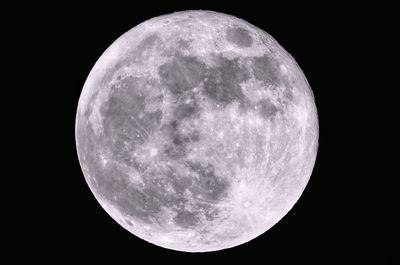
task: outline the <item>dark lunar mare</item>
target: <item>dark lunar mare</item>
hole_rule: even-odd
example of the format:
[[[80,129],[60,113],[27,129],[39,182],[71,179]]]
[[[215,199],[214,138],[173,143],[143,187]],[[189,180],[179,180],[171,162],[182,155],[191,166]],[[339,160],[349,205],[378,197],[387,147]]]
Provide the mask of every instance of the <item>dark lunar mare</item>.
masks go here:
[[[258,111],[259,115],[264,118],[264,119],[269,120],[274,117],[277,113],[282,111],[282,110],[278,108],[272,103],[270,99],[262,99],[255,106]]]
[[[205,216],[206,220],[211,221],[219,214],[219,210],[211,205],[215,204],[222,200],[226,197],[229,186],[229,183],[225,180],[216,176],[214,172],[214,167],[210,164],[204,165],[199,162],[187,161],[184,164],[196,175],[182,176],[174,172],[168,180],[172,180],[172,185],[178,194],[184,194],[185,191],[190,191],[193,197],[191,200],[194,209],[190,210],[179,208],[176,211],[176,215],[174,218],[175,224],[183,228],[196,227],[201,219],[201,215]],[[196,199],[200,197],[201,199]]]
[[[279,62],[271,56],[264,55],[259,57],[252,57],[248,58],[251,64],[255,78],[263,83],[267,86],[271,85],[276,86],[283,86],[285,89],[284,94],[284,98],[285,102],[281,102],[283,103],[290,102],[293,98],[293,87],[290,81],[288,76],[282,74],[280,68]]]
[[[240,83],[248,80],[250,76],[247,68],[240,65],[238,59],[231,60],[226,58],[222,56],[217,57],[218,62],[217,66],[209,68],[206,74],[206,78],[207,78],[204,82],[204,94],[213,101],[225,107],[227,105],[235,101],[244,106],[247,102],[247,98],[244,94],[240,86]]]
[[[228,41],[233,43],[239,47],[249,47],[251,46],[253,42],[252,37],[251,37],[249,32],[245,29],[240,27],[232,27],[234,28],[229,28],[226,33],[226,38]]]
[[[186,92],[191,90],[198,85],[203,78],[205,68],[203,64],[195,57],[189,56],[184,56],[176,54],[170,62],[165,63],[158,68],[159,75],[162,79],[163,83],[169,90],[173,94],[178,96]]]
[[[281,84],[281,82],[279,66],[278,62],[276,60],[269,56],[263,55],[265,56],[257,57],[252,57],[250,61],[251,61],[254,74],[255,78],[263,82],[267,85],[276,85],[274,86]]]
[[[146,89],[145,85],[151,81],[127,76],[118,83],[120,84],[112,86],[109,98],[101,104],[100,109],[104,131],[104,138],[107,142],[106,146],[112,153],[115,158],[119,161],[123,160],[129,166],[134,166],[134,161],[130,159],[132,153],[137,147],[146,141],[150,133],[157,129],[161,122],[162,116],[162,111],[151,112],[145,112]]]

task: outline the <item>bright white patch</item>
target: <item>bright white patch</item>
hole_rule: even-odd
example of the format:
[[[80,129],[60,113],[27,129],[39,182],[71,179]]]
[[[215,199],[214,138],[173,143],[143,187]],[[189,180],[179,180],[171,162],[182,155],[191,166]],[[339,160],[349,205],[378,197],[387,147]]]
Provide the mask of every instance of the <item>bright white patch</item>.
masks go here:
[[[108,161],[102,153],[100,156],[100,160],[102,164],[103,167],[107,165],[106,164],[108,163]]]
[[[243,204],[244,207],[246,208],[251,206],[251,202],[249,201],[244,201]]]
[[[254,117],[248,119],[248,125],[252,127],[260,127],[265,124],[265,123],[261,117],[257,115],[254,115]]]
[[[215,118],[215,114],[213,112],[209,111],[205,111],[203,114],[204,119],[207,121],[213,121]]]
[[[284,66],[286,65],[281,64],[280,67],[280,69],[283,74],[287,74],[287,72],[288,72],[286,67]]]
[[[220,139],[222,139],[226,136],[225,135],[224,131],[220,131],[217,133],[217,137]]]
[[[153,157],[158,154],[158,149],[156,148],[151,148],[150,152],[150,156]]]

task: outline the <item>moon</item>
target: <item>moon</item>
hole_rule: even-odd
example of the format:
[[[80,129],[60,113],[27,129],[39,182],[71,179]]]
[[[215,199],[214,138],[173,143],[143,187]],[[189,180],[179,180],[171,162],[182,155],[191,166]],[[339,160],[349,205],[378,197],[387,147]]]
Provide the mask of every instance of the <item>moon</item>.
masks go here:
[[[96,62],[85,83],[79,100],[76,118],[75,135],[78,157],[86,182],[99,203],[114,220],[131,233],[144,240],[164,248],[188,252],[205,252],[231,248],[247,242],[264,233],[286,215],[300,197],[310,178],[316,157],[319,131],[316,107],[312,91],[303,73],[291,55],[281,47],[275,39],[262,30],[237,17],[210,11],[184,11],[153,18],[136,26],[117,39]]]

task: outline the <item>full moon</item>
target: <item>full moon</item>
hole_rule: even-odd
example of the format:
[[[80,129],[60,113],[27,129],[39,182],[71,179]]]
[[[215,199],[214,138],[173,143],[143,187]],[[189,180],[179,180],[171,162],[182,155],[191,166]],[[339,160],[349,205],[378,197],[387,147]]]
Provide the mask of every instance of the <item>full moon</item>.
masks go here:
[[[99,203],[114,220],[137,237],[162,247],[185,252],[205,252],[230,248],[247,242],[264,233],[286,215],[300,197],[310,178],[316,157],[318,144],[318,118],[313,93],[303,73],[293,58],[269,34],[237,17],[210,11],[184,11],[153,18],[131,29],[115,41],[96,62],[85,83],[79,100],[76,118],[75,134],[78,157],[87,183]]]

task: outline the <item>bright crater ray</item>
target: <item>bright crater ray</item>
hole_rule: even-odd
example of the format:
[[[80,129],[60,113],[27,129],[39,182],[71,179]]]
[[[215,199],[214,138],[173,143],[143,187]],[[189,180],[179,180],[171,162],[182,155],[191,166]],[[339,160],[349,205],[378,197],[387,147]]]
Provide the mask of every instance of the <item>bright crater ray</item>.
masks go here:
[[[301,70],[292,57],[267,33],[236,17],[209,11],[186,11],[154,18],[135,27],[116,40],[97,61],[84,86],[79,102],[76,120],[76,141],[79,160],[86,180],[93,193],[104,209],[123,227],[140,238],[162,247],[189,252],[202,252],[234,247],[250,240],[265,232],[282,218],[298,200],[310,177],[316,156],[318,137],[317,114],[312,92]]]

